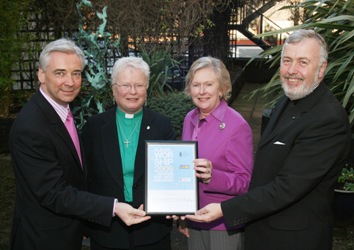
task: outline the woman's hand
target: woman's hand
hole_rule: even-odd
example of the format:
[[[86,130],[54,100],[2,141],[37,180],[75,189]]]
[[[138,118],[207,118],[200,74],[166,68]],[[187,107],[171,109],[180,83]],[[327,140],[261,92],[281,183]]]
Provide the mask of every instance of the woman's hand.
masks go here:
[[[212,175],[212,162],[206,159],[202,158],[198,158],[193,161],[194,163],[194,169],[196,172],[196,177],[201,179],[203,182],[204,183],[208,184],[210,182]]]
[[[189,236],[189,230],[187,224],[188,223],[184,220],[178,220],[178,226],[179,232],[183,234],[187,237],[189,238],[190,234]]]

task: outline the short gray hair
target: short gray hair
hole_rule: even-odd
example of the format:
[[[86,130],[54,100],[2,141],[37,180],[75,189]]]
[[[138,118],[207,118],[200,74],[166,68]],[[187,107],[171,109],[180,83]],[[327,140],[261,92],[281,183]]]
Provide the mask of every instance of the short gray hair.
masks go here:
[[[142,58],[138,57],[122,57],[115,62],[112,70],[111,79],[111,83],[114,84],[116,79],[119,74],[119,73],[123,72],[126,68],[131,67],[135,68],[142,71],[146,77],[147,83],[146,83],[148,88],[149,84],[150,72],[150,68],[149,66]]]
[[[313,30],[309,30],[301,29],[293,32],[286,40],[283,47],[281,55],[283,56],[284,49],[286,44],[298,43],[299,42],[306,38],[313,39],[315,39],[318,43],[320,47],[320,54],[319,65],[321,65],[328,60],[328,47],[323,37]]]
[[[45,46],[40,55],[39,60],[39,68],[46,72],[49,62],[51,52],[60,52],[69,54],[72,53],[76,54],[79,58],[81,63],[81,70],[83,70],[85,66],[85,57],[83,52],[73,41],[66,38],[61,38],[52,42],[51,42]]]

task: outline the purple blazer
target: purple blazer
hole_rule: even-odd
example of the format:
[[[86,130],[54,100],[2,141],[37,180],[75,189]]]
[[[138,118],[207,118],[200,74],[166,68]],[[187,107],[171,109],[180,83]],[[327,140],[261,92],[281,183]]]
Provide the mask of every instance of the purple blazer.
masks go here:
[[[198,141],[198,158],[204,158],[210,160],[213,165],[211,182],[205,185],[201,180],[199,183],[199,204],[200,208],[210,203],[219,203],[222,201],[227,200],[248,191],[249,184],[253,167],[253,153],[252,132],[250,127],[241,115],[233,109],[229,107],[226,101],[222,100],[212,113],[206,117],[204,121],[199,125],[199,117],[200,113],[198,108],[193,109],[186,115],[183,127],[182,140],[187,140]],[[226,230],[223,218],[209,223],[201,223],[189,222],[189,226],[201,229]]]

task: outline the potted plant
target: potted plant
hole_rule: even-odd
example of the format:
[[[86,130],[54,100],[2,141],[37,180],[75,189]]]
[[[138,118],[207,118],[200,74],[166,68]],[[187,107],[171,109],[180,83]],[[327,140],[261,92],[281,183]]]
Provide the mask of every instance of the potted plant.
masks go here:
[[[334,203],[333,207],[335,227],[345,227],[354,224],[354,168],[345,166],[342,170],[341,174],[338,179],[338,186],[335,190]]]
[[[346,192],[350,193],[350,192],[354,193],[354,168],[352,167],[344,167],[342,170],[341,174],[338,179],[338,184],[340,184],[340,185],[336,190],[336,191],[341,192]]]
[[[335,223],[335,227],[345,227],[354,224],[354,151],[353,153],[354,147],[354,140],[352,140],[351,148],[345,163],[337,182],[337,185],[335,189],[334,202],[333,208]]]

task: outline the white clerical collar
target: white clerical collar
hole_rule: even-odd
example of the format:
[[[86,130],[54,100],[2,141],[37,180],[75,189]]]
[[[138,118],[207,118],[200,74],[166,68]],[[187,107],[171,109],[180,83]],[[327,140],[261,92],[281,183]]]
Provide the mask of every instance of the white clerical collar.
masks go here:
[[[134,114],[131,114],[125,113],[125,118],[130,119],[134,118]]]
[[[131,119],[136,118],[142,116],[142,111],[143,113],[142,109],[135,113],[127,113],[123,111],[118,107],[117,108],[117,115],[118,113],[120,117],[126,119]]]

